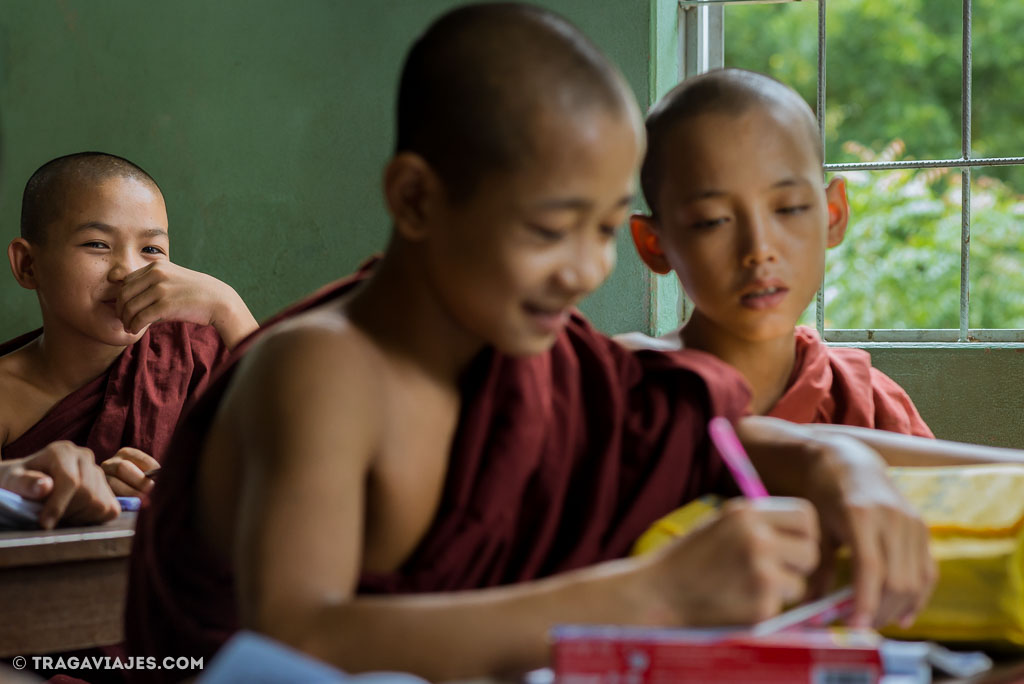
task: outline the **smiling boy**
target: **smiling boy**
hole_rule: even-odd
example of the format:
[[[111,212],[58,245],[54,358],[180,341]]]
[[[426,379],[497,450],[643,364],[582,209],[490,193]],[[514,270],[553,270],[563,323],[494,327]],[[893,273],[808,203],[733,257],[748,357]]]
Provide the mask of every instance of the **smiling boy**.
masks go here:
[[[649,150],[642,169],[643,190],[652,215],[633,217],[631,224],[634,242],[644,262],[657,273],[675,271],[695,310],[682,329],[656,341],[633,332],[618,339],[632,348],[689,348],[710,352],[739,370],[752,386],[752,412],[804,423],[830,423],[875,428],[928,437],[933,436],[904,390],[873,366],[866,350],[827,347],[812,329],[795,325],[821,284],[826,249],[841,243],[850,217],[844,180],[837,177],[826,185],[822,181],[822,149],[814,114],[798,94],[770,77],[731,68],[689,79],[664,97],[648,115]]]
[[[154,180],[138,166],[122,158],[96,151],[59,157],[41,166],[27,182],[22,202],[21,235],[7,247],[11,269],[20,286],[36,291],[43,320],[42,328],[0,345],[0,454],[5,459],[29,456],[62,439],[93,450],[116,494],[135,496],[149,492],[153,481],[144,474],[156,468],[185,401],[204,386],[225,352],[257,326],[238,294],[222,282],[169,261],[168,221],[163,197]]]

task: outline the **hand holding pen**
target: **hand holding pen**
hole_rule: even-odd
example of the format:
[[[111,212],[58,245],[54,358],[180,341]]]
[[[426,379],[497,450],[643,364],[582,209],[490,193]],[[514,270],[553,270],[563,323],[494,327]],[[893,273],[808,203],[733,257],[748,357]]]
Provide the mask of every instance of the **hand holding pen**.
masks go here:
[[[769,494],[728,419],[716,416],[709,422],[708,431],[712,441],[744,496],[755,500],[768,498]],[[760,623],[754,630],[759,635],[787,629],[809,626],[823,626],[840,619],[848,618],[853,610],[852,588],[845,587],[819,600]]]

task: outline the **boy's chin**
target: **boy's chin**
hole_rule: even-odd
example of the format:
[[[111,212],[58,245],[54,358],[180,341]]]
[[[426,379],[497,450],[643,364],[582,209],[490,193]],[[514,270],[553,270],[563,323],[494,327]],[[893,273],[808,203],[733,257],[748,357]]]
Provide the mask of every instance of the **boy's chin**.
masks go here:
[[[557,333],[548,335],[540,335],[532,336],[515,340],[508,340],[500,342],[494,344],[495,348],[504,355],[515,357],[526,357],[539,355],[548,352],[554,345],[558,337]]]
[[[126,346],[136,343],[144,334],[149,327],[148,325],[140,331],[136,333],[130,333],[120,328],[115,328],[108,331],[103,340],[106,343],[112,346]]]

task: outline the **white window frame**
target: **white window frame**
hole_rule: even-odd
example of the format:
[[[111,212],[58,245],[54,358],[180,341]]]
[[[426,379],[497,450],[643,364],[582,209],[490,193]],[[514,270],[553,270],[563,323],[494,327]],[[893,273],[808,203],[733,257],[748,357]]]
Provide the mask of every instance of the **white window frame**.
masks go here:
[[[953,343],[957,345],[983,342],[987,346],[1006,344],[1016,346],[1024,342],[1024,329],[978,329],[969,327],[970,289],[971,188],[972,170],[977,167],[1024,165],[1024,157],[976,157],[972,155],[971,134],[972,92],[972,43],[973,11],[972,0],[962,0],[963,16],[961,106],[961,157],[954,159],[945,159],[833,164],[825,162],[824,173],[934,168],[961,169],[961,211],[960,329],[824,329],[824,282],[816,299],[816,327],[824,340],[837,343],[860,344],[872,342],[891,343]],[[827,34],[826,28],[827,0],[654,0],[675,4],[677,14],[678,74],[687,77],[723,66],[725,45],[724,6],[728,4],[775,4],[785,2],[816,2],[818,6],[818,55],[817,112],[825,112],[826,56]],[[685,318],[687,305],[683,296],[675,295],[680,301],[677,320],[670,323],[662,311],[660,317],[655,310],[662,301],[672,299],[664,282],[660,281],[653,286],[652,327],[655,334],[662,334]],[[823,145],[825,141],[824,116],[819,116],[819,131]]]

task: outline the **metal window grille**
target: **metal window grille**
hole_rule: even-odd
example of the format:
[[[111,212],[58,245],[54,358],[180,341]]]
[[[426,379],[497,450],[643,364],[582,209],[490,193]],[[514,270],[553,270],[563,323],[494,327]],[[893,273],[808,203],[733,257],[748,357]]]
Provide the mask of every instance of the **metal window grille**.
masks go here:
[[[835,164],[825,163],[824,172],[861,171],[936,168],[961,169],[961,210],[960,329],[904,329],[824,330],[824,286],[817,292],[816,319],[818,332],[828,341],[842,343],[868,342],[961,343],[973,342],[994,343],[1024,342],[1024,330],[998,329],[973,329],[969,327],[970,293],[971,195],[972,169],[985,166],[1024,165],[1024,157],[975,157],[972,153],[971,128],[972,104],[972,41],[973,13],[972,0],[962,0],[961,129],[961,153],[960,158]],[[681,72],[687,77],[724,65],[724,31],[723,6],[729,4],[771,4],[785,2],[816,1],[818,6],[818,45],[817,106],[820,133],[823,145],[825,141],[824,119],[826,86],[827,0],[678,0]]]

